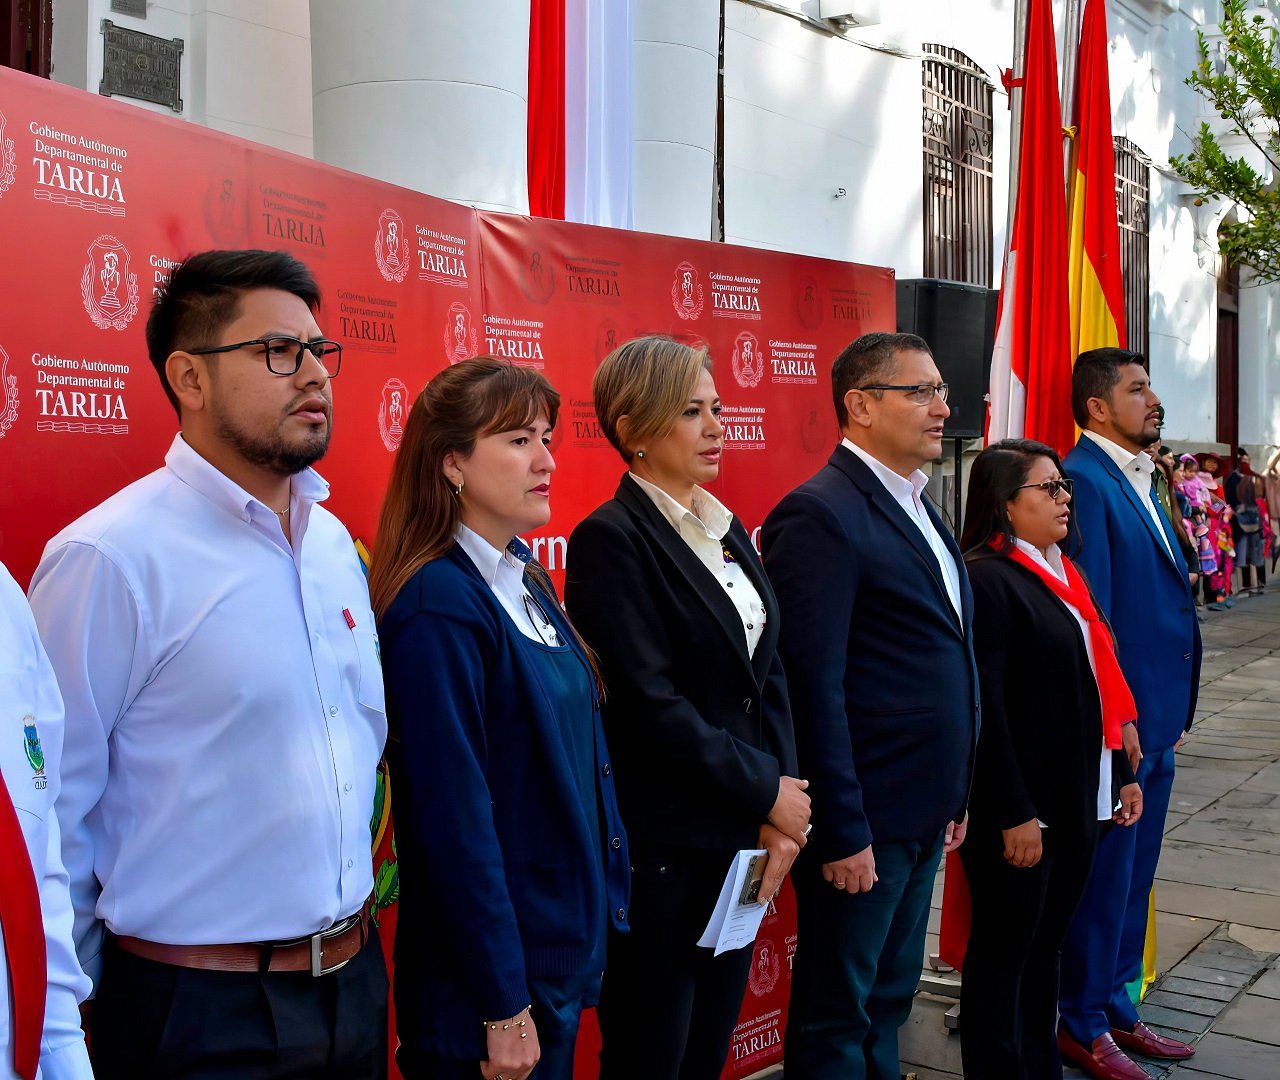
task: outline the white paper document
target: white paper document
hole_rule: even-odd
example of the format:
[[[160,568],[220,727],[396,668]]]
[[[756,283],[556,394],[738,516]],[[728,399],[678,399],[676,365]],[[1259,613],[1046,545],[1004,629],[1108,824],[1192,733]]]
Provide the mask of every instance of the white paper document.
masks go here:
[[[710,920],[697,945],[714,949],[716,955],[753,944],[768,905],[752,900],[746,903],[740,902],[753,856],[768,857],[764,848],[738,851],[729,869]]]

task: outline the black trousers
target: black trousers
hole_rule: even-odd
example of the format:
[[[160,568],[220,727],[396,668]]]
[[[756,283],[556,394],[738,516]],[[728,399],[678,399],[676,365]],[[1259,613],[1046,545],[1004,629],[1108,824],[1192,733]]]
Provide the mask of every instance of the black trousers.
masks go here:
[[[92,1009],[90,1029],[93,1067],[98,1080],[383,1080],[388,1076],[388,976],[376,929],[364,949],[344,968],[316,979],[306,972],[223,972],[181,968],[125,953],[110,937],[104,951],[104,969]]]
[[[968,878],[973,912],[971,933],[964,963],[961,996],[961,1044],[965,1080],[1061,1080],[1063,1073],[1057,1045],[1057,1015],[1060,953],[1064,937],[1086,885],[1096,846],[1096,833],[1072,837],[1047,828],[1042,831],[1043,855],[1033,868],[1014,868],[1003,858],[1004,842],[1000,830],[974,821],[959,852]]]
[[[713,956],[713,950],[696,945],[710,918],[735,851],[712,852],[632,844],[632,894],[628,934],[611,934],[598,1011],[602,1040],[600,1080],[717,1080],[724,1066],[748,981],[753,949],[745,948]]]

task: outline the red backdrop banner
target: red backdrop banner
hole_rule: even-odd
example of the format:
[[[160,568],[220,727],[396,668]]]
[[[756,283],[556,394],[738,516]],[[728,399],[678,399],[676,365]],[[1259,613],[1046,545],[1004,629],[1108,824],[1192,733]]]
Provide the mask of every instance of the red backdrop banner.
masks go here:
[[[480,212],[0,68],[0,311],[0,559],[25,584],[50,536],[119,488],[158,467],[178,424],[146,355],[143,330],[152,299],[184,256],[215,246],[287,249],[311,266],[323,290],[322,328],[345,345],[343,370],[335,384],[334,439],[320,469],[333,486],[328,506],[371,548],[380,502],[408,409],[424,382],[446,366],[484,352],[541,367],[564,396],[554,442],[558,471],[552,524],[530,540],[537,556],[562,580],[567,537],[578,520],[611,495],[624,468],[596,425],[589,386],[595,368],[612,347],[640,333],[660,332],[709,346],[724,407],[726,455],[716,491],[756,538],[765,514],[785,492],[817,470],[838,440],[827,374],[836,352],[862,332],[895,327],[893,271],[697,241]],[[780,1059],[795,937],[794,902],[788,886],[765,920],[754,948],[752,974],[724,1076],[742,1077]],[[397,890],[391,829],[379,811],[375,858],[384,942],[390,948]],[[595,1022],[585,1020],[577,1076],[594,1077]]]

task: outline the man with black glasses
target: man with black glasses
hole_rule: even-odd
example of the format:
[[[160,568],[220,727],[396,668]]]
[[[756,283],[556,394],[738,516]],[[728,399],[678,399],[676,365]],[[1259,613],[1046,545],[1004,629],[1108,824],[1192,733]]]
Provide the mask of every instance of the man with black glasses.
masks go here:
[[[798,904],[798,943],[786,1040],[788,1080],[899,1080],[898,1030],[908,1017],[920,976],[931,893],[940,856],[963,841],[979,714],[977,677],[972,644],[972,598],[961,553],[923,492],[927,479],[921,467],[941,456],[947,392],[925,340],[910,334],[869,333],[857,339],[836,358],[832,371],[833,399],[843,439],[822,471],[785,497],[763,525],[764,561],[781,609],[780,643],[794,719],[801,774],[810,780],[813,833],[793,872]]]
[[[210,251],[191,257],[177,269],[147,322],[147,350],[181,423],[163,467],[119,492],[62,531],[48,544],[31,586],[31,603],[66,701],[65,779],[57,803],[74,906],[77,951],[97,990],[89,1025],[97,1077],[385,1077],[387,1067],[387,974],[370,920],[372,879],[369,824],[386,723],[376,635],[362,570],[345,528],[321,506],[329,487],[311,468],[330,443],[331,379],[340,372],[341,346],[323,337],[315,319],[321,293],[307,268],[284,252]]]

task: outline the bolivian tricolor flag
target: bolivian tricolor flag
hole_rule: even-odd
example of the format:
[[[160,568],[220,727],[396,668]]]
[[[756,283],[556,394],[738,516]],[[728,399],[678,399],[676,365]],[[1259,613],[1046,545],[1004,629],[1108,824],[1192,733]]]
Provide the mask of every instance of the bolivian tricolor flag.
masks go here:
[[[1126,341],[1123,289],[1115,185],[1115,172],[1108,76],[1108,41],[1105,0],[1087,0],[1083,14],[1073,123],[1076,130],[1070,186],[1069,277],[1072,359],[1093,348],[1123,346]]]

